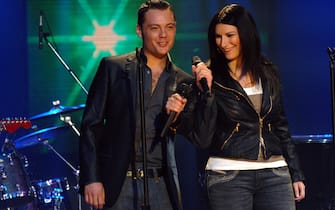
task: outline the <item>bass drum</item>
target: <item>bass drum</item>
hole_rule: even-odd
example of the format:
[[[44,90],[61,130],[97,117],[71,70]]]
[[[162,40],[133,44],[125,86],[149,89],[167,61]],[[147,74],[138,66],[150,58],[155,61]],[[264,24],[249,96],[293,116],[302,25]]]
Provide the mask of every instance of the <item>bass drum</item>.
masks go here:
[[[10,153],[3,153],[0,160],[0,209],[8,208],[13,207],[18,207],[28,203],[34,200],[35,196],[34,188],[30,184],[26,171],[26,169],[28,166],[28,162],[26,157],[20,155],[16,152],[12,152]]]

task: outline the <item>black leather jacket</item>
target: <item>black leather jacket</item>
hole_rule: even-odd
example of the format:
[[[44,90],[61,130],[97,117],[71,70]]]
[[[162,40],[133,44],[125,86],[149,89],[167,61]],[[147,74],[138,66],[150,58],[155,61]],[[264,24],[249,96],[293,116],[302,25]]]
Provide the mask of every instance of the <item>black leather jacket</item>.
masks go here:
[[[294,144],[291,139],[287,120],[284,111],[279,79],[274,66],[270,63],[263,63],[260,77],[263,90],[261,113],[257,113],[252,103],[243,89],[238,82],[232,79],[228,73],[220,78],[216,77],[213,86],[213,92],[214,98],[208,99],[207,104],[202,103],[198,103],[196,113],[197,117],[192,134],[188,135],[192,142],[203,148],[210,146],[210,156],[231,158],[256,160],[258,156],[260,139],[263,139],[262,151],[266,160],[273,155],[283,155],[288,164],[293,182],[305,180],[300,168],[298,159]]]

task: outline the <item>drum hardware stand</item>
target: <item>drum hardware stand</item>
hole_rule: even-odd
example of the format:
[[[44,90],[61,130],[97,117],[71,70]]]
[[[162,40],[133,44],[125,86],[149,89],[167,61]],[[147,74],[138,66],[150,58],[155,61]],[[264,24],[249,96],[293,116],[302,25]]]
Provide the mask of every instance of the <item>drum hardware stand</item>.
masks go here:
[[[62,160],[71,168],[73,172],[76,177],[76,184],[77,184],[74,188],[77,192],[79,188],[79,172],[81,172],[77,169],[70,163],[59,153],[50,145],[47,139],[41,142],[45,145],[51,150]],[[81,196],[78,192],[78,210],[80,210],[82,209],[81,204]]]
[[[73,122],[71,121],[71,117],[69,116],[62,116],[61,114],[60,119],[60,120],[68,124],[77,135],[78,137],[80,136],[80,132],[79,131],[75,126]],[[75,173],[77,184],[75,188],[75,190],[79,191],[79,170],[76,170]],[[78,210],[81,210],[81,196],[82,195],[78,194]],[[73,168],[72,166],[71,168]]]
[[[56,56],[61,63],[62,63],[65,68],[79,85],[86,95],[88,94],[88,92],[79,79],[76,74],[72,70],[66,63],[62,58],[55,47],[49,42],[48,37],[51,33],[44,32],[43,29],[43,17],[46,19],[44,16],[44,15],[43,11],[40,11],[40,17],[39,34],[40,42],[39,44],[39,48],[42,48],[42,44],[43,40],[44,39],[49,47]],[[47,26],[49,26],[48,23]]]
[[[71,117],[69,116],[62,116],[61,114],[60,119],[60,120],[68,124],[76,134],[78,136],[80,136],[80,132],[79,131],[75,126],[73,122],[71,121]]]

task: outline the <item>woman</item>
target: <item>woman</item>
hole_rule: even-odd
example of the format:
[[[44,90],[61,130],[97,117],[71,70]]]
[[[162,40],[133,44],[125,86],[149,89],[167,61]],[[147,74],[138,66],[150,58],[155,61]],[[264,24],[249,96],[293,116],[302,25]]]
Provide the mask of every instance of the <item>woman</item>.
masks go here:
[[[255,22],[250,14],[242,6],[235,4],[224,6],[212,19],[208,31],[209,53],[210,53],[209,70],[204,64],[191,67],[198,81],[202,78],[207,78],[208,83],[213,80],[212,89],[214,97],[213,107],[215,111],[208,104],[197,108],[196,113],[199,117],[207,117],[198,122],[202,125],[194,127],[198,134],[194,134],[189,138],[202,147],[210,147],[210,156],[206,164],[208,194],[211,210],[295,210],[295,201],[301,201],[305,196],[304,177],[300,169],[294,145],[291,139],[282,100],[279,77],[273,64],[261,55],[260,41]],[[209,112],[213,116],[208,116]]]

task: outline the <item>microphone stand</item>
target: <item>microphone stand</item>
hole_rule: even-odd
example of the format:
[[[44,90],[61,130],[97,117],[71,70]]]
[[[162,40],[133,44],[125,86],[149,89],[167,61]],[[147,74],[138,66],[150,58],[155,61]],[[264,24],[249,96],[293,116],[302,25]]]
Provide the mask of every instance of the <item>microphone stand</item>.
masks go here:
[[[335,144],[335,140],[334,136],[335,132],[335,87],[334,75],[335,77],[334,70],[335,52],[335,48],[332,48],[328,47],[327,50],[330,58],[329,63],[330,68],[331,92],[332,116],[332,153],[330,153],[334,156]],[[331,167],[332,165],[331,172],[331,183],[330,183],[333,189],[334,183],[334,182],[332,178],[334,173],[335,173],[334,161],[334,157],[333,156],[331,159]],[[335,208],[335,194],[333,191],[332,195],[331,202],[330,206],[331,210],[334,210]]]
[[[334,67],[335,53],[333,49],[329,48],[328,49],[328,53],[330,58],[329,63],[330,67],[331,91],[331,96],[332,102],[331,100],[332,106],[332,125],[333,145],[335,142],[334,136],[335,130],[335,115],[334,117],[335,111],[335,88],[334,75],[335,77],[334,71]]]
[[[141,205],[142,210],[150,210],[149,197],[148,187],[147,166],[147,154],[146,135],[145,118],[144,97],[144,73],[143,64],[141,56],[141,50],[137,49],[136,50],[136,55],[138,62],[137,70],[138,74],[139,81],[138,86],[139,84],[139,96],[140,110],[141,130],[141,140],[142,148],[143,168],[143,173],[144,173],[143,177],[143,181],[144,199],[142,206]]]
[[[49,36],[49,33],[44,33],[43,31],[43,37],[49,47],[66,69],[79,85],[83,91],[84,91],[87,96],[88,92],[85,87],[84,87],[82,83],[77,76],[72,70],[66,63],[62,58],[55,48],[49,41],[47,37]]]

